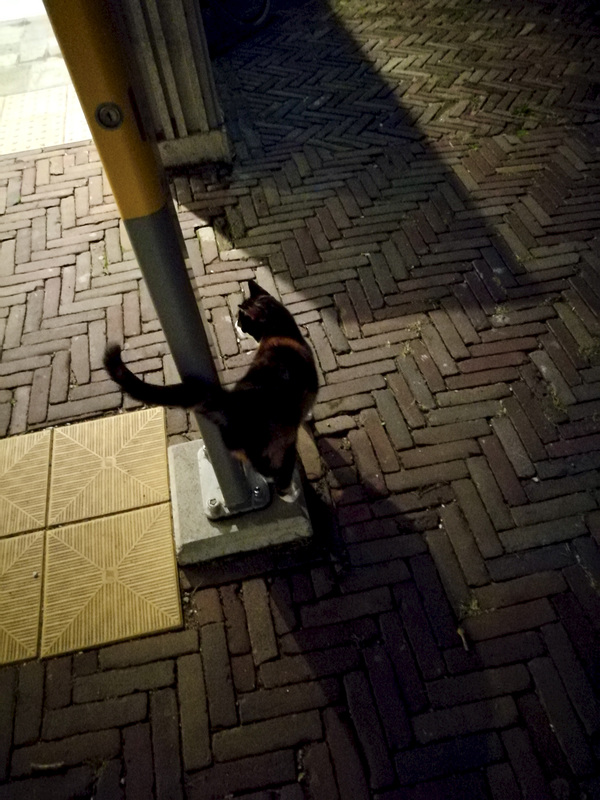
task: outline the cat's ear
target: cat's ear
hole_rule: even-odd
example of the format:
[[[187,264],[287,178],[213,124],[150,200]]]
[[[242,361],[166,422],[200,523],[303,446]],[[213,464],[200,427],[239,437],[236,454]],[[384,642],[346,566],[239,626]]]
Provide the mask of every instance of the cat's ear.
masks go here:
[[[250,294],[250,298],[253,299],[263,295],[268,295],[269,293],[265,290],[257,283],[252,279],[248,280],[248,285]]]

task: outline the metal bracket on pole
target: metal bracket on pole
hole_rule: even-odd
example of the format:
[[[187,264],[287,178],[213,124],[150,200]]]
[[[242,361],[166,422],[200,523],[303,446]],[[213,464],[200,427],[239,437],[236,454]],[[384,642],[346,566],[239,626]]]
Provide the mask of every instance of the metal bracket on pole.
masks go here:
[[[211,519],[219,519],[230,516],[243,511],[257,510],[266,506],[270,501],[270,491],[269,486],[264,477],[255,471],[249,462],[245,462],[242,467],[251,490],[249,508],[237,509],[229,509],[214,470],[206,447],[202,447],[198,453],[198,462],[203,508],[206,515]]]

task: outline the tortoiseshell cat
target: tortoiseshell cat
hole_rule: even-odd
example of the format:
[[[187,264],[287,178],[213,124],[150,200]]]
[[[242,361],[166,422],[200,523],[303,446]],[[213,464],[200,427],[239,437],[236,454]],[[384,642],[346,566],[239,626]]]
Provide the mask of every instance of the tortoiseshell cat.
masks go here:
[[[258,472],[273,479],[277,493],[289,503],[298,497],[298,489],[291,484],[296,458],[296,443],[298,428],[309,413],[317,394],[318,380],[313,355],[291,314],[283,305],[251,279],[249,283],[249,296],[239,307],[238,326],[260,343],[247,374],[230,390],[211,385],[200,379],[186,380],[181,383],[164,386],[146,383],[133,374],[123,363],[119,345],[108,345],[103,362],[112,379],[134,398],[150,405],[193,407],[219,426],[225,446],[242,460],[247,458]]]

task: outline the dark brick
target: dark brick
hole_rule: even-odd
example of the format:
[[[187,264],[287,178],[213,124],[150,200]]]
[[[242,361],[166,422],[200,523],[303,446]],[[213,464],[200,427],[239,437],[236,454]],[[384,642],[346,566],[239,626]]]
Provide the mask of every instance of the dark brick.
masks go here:
[[[573,555],[562,543],[532,550],[511,554],[487,561],[487,566],[493,580],[498,581],[508,580],[540,571],[560,569],[573,563]]]
[[[524,797],[540,798],[540,800],[550,800],[551,796],[530,742],[527,732],[517,727],[502,733],[502,740],[508,754]]]
[[[377,406],[378,411],[383,421],[387,434],[390,438],[393,445],[396,450],[400,450],[412,447],[412,439],[405,421],[391,391],[387,389],[385,390],[377,391],[373,393]]]
[[[567,589],[563,576],[558,572],[545,572],[541,572],[497,584],[493,584],[475,589],[473,593],[476,598],[481,609],[486,610],[508,606],[561,592]]]
[[[308,652],[319,649],[331,647],[355,641],[365,641],[377,636],[377,626],[371,618],[362,617],[357,619],[350,620],[327,626],[304,629],[283,636],[280,641],[281,648],[283,653],[292,654]]]
[[[565,774],[570,771],[564,754],[538,697],[535,693],[531,692],[523,695],[516,700],[522,718],[526,726],[538,756],[542,758],[542,763],[545,771],[551,774]]]
[[[390,492],[404,492],[411,489],[450,481],[467,477],[468,471],[464,461],[458,460],[441,464],[407,470],[386,476],[386,485]]]
[[[588,775],[594,771],[593,756],[588,746],[584,732],[567,698],[564,686],[555,667],[549,658],[537,658],[530,662],[529,667],[534,679],[536,688],[556,736],[559,741],[571,768],[576,775]]]
[[[271,660],[277,657],[278,651],[274,628],[269,606],[269,599],[264,581],[260,579],[254,579],[243,583],[242,592],[254,662],[258,666],[266,661]]]
[[[102,765],[97,775],[97,780],[95,788],[95,797],[98,800],[123,800],[124,792],[121,782],[122,765],[120,760],[115,759],[107,762]]]
[[[260,681],[265,688],[272,688],[283,685],[321,678],[355,669],[359,666],[359,653],[355,647],[343,646],[312,653],[309,659],[304,656],[294,656],[284,657],[276,661],[263,664],[259,670]]]
[[[292,601],[291,594],[288,582],[283,578],[275,578],[270,587],[269,597],[271,614],[276,634],[280,636],[290,632],[297,627],[296,611]]]
[[[409,720],[400,694],[393,666],[383,646],[378,644],[365,649],[364,656],[370,682],[389,747],[396,751],[408,745],[412,737]]]
[[[145,693],[139,693],[130,696],[93,703],[82,703],[45,712],[42,730],[43,739],[57,739],[88,731],[102,730],[114,727],[118,727],[143,720],[146,716],[147,708],[147,697]]]
[[[5,667],[0,670],[0,780],[4,780],[7,778],[13,732],[13,720],[16,698],[18,675],[16,668],[11,666]]]
[[[150,701],[150,714],[152,730],[152,747],[154,762],[156,800],[178,800],[183,798],[183,790],[181,782],[180,748],[179,741],[179,719],[175,691],[171,689],[162,689],[151,694]]]
[[[495,668],[473,673],[458,677],[447,678],[429,683],[427,689],[430,700],[433,707],[443,707],[511,693],[521,691],[528,687],[530,682],[529,675],[525,667],[519,663],[515,665]]]
[[[259,720],[320,708],[335,703],[340,697],[340,687],[336,679],[328,679],[318,682],[305,682],[300,684],[272,689],[263,689],[238,697],[238,705],[242,724]]]
[[[485,667],[492,667],[519,661],[528,660],[543,654],[544,646],[538,632],[527,631],[523,633],[519,633],[476,643],[467,652],[462,646],[444,651],[444,657],[450,673],[459,673],[468,672]]]
[[[513,771],[509,763],[493,764],[487,768],[487,780],[494,800],[521,800],[522,796]]]
[[[482,556],[488,558],[501,555],[503,551],[502,546],[488,516],[479,494],[470,480],[453,481],[452,487]]]
[[[340,795],[340,800],[369,800],[370,794],[355,740],[350,723],[344,712],[333,708],[328,708],[323,713],[323,719],[325,727],[326,740],[331,754]]]
[[[185,777],[186,800],[221,800],[229,794],[263,786],[275,786],[296,780],[296,768],[293,750],[280,751],[238,760],[232,763],[217,764],[213,767]]]
[[[394,782],[394,771],[388,755],[384,736],[366,677],[360,672],[354,672],[344,677],[344,684],[350,712],[362,749],[365,754],[369,770],[370,784],[374,789],[379,789]]]
[[[180,715],[183,765],[185,770],[200,769],[209,765],[211,761],[209,727],[207,703],[202,664],[200,654],[195,653],[182,656],[177,660],[177,687]]]
[[[237,655],[250,652],[250,643],[244,607],[236,586],[231,585],[220,588],[220,595],[225,617],[225,623],[227,635],[228,648],[232,655]]]
[[[467,464],[472,479],[481,497],[496,530],[504,530],[513,527],[513,521],[500,492],[499,488],[485,457],[469,458]]]
[[[539,627],[555,619],[554,611],[547,599],[543,598],[511,607],[493,611],[465,619],[463,623],[467,636],[475,641],[479,641],[517,632]]]
[[[98,764],[117,756],[120,750],[120,737],[117,729],[86,733],[51,742],[43,742],[13,750],[10,773],[15,777],[31,774],[40,765],[47,765],[60,763],[65,766],[70,766],[89,762]]]
[[[360,420],[365,429],[373,447],[382,472],[393,472],[399,469],[398,461],[389,439],[382,425],[381,419],[374,409],[366,409],[360,413]]]
[[[585,565],[581,563],[581,557],[578,558],[579,563],[566,568],[563,573],[571,589],[574,593],[596,630],[600,629],[600,597],[594,583],[595,578],[594,573],[598,571],[594,569],[594,565],[589,557]]]
[[[94,650],[78,652],[73,657],[73,676],[78,677],[90,675],[98,669],[98,652]]]
[[[471,596],[470,591],[449,538],[444,530],[428,531],[424,536],[430,552],[436,566],[448,600],[457,618],[461,618],[463,614],[463,609],[468,603]]]
[[[212,742],[215,761],[229,761],[276,750],[282,747],[287,747],[318,740],[322,737],[322,726],[318,711],[309,711],[249,724],[215,733]]]
[[[539,547],[559,542],[571,540],[588,532],[582,515],[573,517],[566,517],[562,519],[518,528],[500,533],[500,538],[505,548],[509,553],[534,547]]]
[[[412,469],[438,463],[467,458],[471,456],[480,454],[480,449],[478,443],[472,440],[463,440],[431,445],[426,447],[417,447],[402,454],[402,464],[407,469]]]
[[[198,636],[196,630],[187,630],[133,641],[101,648],[98,654],[99,665],[101,669],[114,669],[120,667],[127,667],[171,658],[198,650]]]
[[[513,468],[499,440],[495,436],[485,437],[480,440],[481,447],[490,465],[493,466],[493,473],[496,480],[507,503],[512,506],[521,505],[527,503],[527,497]]]
[[[434,679],[444,673],[444,665],[431,632],[427,618],[417,591],[412,584],[402,584],[395,587],[395,595],[402,621],[416,656],[420,668],[426,680]]]
[[[74,703],[81,703],[124,695],[137,691],[143,691],[170,685],[174,682],[174,666],[172,661],[160,661],[150,664],[126,669],[112,670],[74,679],[73,697]]]
[[[333,624],[350,619],[380,613],[391,609],[391,597],[388,588],[378,588],[370,591],[348,595],[344,597],[325,599],[311,606],[304,607],[301,612],[303,627],[309,627]]]
[[[302,765],[305,775],[302,782],[307,785],[311,800],[340,800],[328,747],[325,742],[312,744],[302,750]]]
[[[385,481],[382,474],[382,469],[376,457],[372,446],[366,431],[364,430],[352,430],[348,432],[348,439],[352,448],[355,462],[364,486],[369,496],[374,497],[385,495],[387,492]]]
[[[421,555],[411,559],[410,563],[416,585],[420,593],[434,636],[442,648],[451,647],[456,643],[456,621],[453,615],[435,566],[432,559],[429,555]]]
[[[411,784],[454,773],[458,763],[462,771],[480,768],[501,760],[503,753],[502,743],[496,733],[478,734],[456,738],[446,743],[433,744],[423,747],[399,753],[395,759],[400,785]]]
[[[350,568],[340,580],[339,585],[343,593],[354,593],[389,584],[410,579],[410,574],[404,561],[400,559],[396,559],[367,566]]]
[[[231,657],[231,666],[233,683],[237,692],[240,693],[253,691],[256,687],[256,674],[253,659],[249,653],[244,655]]]
[[[71,701],[71,665],[72,661],[71,656],[63,656],[47,661],[46,666],[45,699],[45,704],[47,708],[60,708],[68,705]]]
[[[14,719],[13,740],[13,745],[20,745],[34,742],[39,736],[41,723],[44,681],[44,665],[38,661],[32,661],[21,666],[19,672],[16,707]]]
[[[468,584],[474,586],[480,586],[489,582],[489,577],[485,564],[477,547],[472,533],[461,513],[458,504],[452,504],[444,507],[441,513],[441,522],[451,542]]]
[[[517,708],[512,697],[499,697],[494,699],[456,706],[452,708],[439,711],[431,711],[425,714],[413,718],[412,722],[417,740],[420,744],[427,744],[433,741],[473,733],[484,730],[504,728],[516,723],[518,718]]]
[[[91,766],[82,766],[56,775],[46,776],[37,776],[33,778],[21,780],[13,780],[8,784],[0,786],[0,800],[55,800],[68,799],[78,797],[90,797],[96,778],[95,772]]]
[[[212,726],[216,728],[229,726],[237,724],[237,717],[230,665],[224,626],[221,622],[202,627],[201,648],[207,692],[209,713]]]
[[[200,626],[216,622],[223,622],[223,614],[217,589],[210,588],[199,591],[194,591],[190,599],[190,604],[194,617],[195,623]]]
[[[144,723],[123,729],[123,749],[125,768],[125,788],[127,800],[145,800],[153,796],[154,776],[150,727],[150,723]]]

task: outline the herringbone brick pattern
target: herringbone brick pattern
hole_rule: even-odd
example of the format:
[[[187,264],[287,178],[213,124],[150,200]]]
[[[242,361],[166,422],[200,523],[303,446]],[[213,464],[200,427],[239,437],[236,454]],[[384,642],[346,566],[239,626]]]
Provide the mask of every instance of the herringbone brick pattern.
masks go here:
[[[287,303],[313,343],[323,379],[312,432],[301,448],[304,466],[317,500],[334,511],[315,516],[315,547],[187,571],[182,577],[188,631],[7,669],[0,674],[0,784],[0,797],[62,796],[157,797],[338,800],[444,798],[591,798],[600,796],[600,597],[599,421],[600,403],[600,174],[599,31],[592,5],[584,2],[433,0],[426,3],[341,1],[331,8],[315,1],[278,14],[270,27],[216,63],[217,77],[238,159],[226,182],[213,170],[174,177],[174,191],[195,279],[215,339],[215,352],[224,382],[236,380],[252,355],[235,337],[231,321],[245,280],[254,275]],[[155,380],[173,380],[172,364],[92,147],[6,158],[0,163],[7,208],[1,223],[2,433],[7,435],[120,408],[124,402],[100,368],[105,338],[125,342],[134,369]],[[171,437],[193,435],[186,414],[170,411]]]

